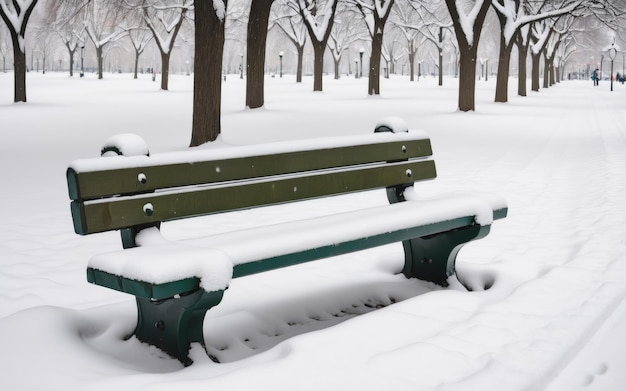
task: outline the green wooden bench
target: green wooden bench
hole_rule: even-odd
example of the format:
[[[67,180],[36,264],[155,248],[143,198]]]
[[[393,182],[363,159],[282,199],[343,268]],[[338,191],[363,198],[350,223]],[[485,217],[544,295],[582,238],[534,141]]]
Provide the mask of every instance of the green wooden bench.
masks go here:
[[[403,274],[447,286],[447,278],[453,274],[456,255],[464,243],[487,236],[492,221],[507,216],[507,204],[500,199],[469,196],[452,196],[429,200],[413,200],[413,182],[434,179],[436,172],[429,139],[424,132],[393,132],[383,123],[374,134],[262,145],[188,151],[147,156],[118,156],[74,161],[66,171],[75,233],[83,235],[120,229],[124,250],[94,256],[89,262],[87,277],[89,282],[137,296],[138,320],[134,335],[140,340],[158,347],[187,365],[191,363],[188,354],[191,342],[203,343],[203,322],[206,311],[220,302],[230,279],[319,259],[398,242],[403,243],[405,258]],[[187,240],[169,241],[160,236],[159,224],[171,220],[364,191],[373,189],[385,190],[390,204],[353,211]],[[103,151],[148,153],[136,140],[127,147],[109,146]]]

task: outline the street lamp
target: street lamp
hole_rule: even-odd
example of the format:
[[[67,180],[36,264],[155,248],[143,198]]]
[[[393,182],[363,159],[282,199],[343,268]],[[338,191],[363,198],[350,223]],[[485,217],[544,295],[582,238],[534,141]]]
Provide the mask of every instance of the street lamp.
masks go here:
[[[418,81],[421,76],[422,70],[422,66],[423,60],[419,60],[418,63]]]
[[[81,69],[80,76],[81,78],[84,77],[84,55],[85,47],[83,46],[81,46]]]
[[[241,57],[240,70],[240,79],[243,79],[243,61],[244,55],[242,54],[239,56]]]
[[[359,52],[360,54],[360,77],[362,77],[363,69],[363,60],[364,48],[360,48]]]
[[[355,59],[355,79],[358,79],[359,77],[358,65],[358,61],[359,60]]]
[[[282,51],[279,52],[280,66],[280,78],[282,78],[283,74],[283,58],[284,52]]]
[[[611,73],[610,77],[611,81],[611,91],[613,91],[613,68],[614,60],[616,56],[617,52],[617,51],[616,47],[615,49],[614,42],[609,50],[608,49],[609,56],[611,60]]]

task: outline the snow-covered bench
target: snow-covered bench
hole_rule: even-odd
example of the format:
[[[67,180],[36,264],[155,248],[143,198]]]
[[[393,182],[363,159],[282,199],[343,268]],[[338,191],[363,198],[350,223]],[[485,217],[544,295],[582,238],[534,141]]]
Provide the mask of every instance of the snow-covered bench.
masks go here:
[[[191,342],[203,342],[203,321],[206,311],[219,303],[231,279],[314,260],[402,241],[405,255],[404,275],[447,285],[447,278],[454,273],[455,258],[462,245],[487,235],[492,221],[507,216],[507,203],[496,197],[448,196],[430,200],[416,200],[412,187],[415,181],[434,179],[436,175],[430,142],[426,133],[407,130],[405,125],[395,119],[380,123],[374,134],[205,150],[200,149],[149,156],[145,143],[136,136],[126,135],[112,138],[102,151],[117,156],[74,161],[66,171],[75,232],[82,235],[120,229],[124,250],[93,256],[86,271],[89,282],[137,296],[138,320],[135,335],[140,340],[156,346],[187,364],[191,363],[188,354]],[[193,239],[174,241],[163,239],[159,230],[161,222],[172,220],[368,190],[385,190],[390,204]]]

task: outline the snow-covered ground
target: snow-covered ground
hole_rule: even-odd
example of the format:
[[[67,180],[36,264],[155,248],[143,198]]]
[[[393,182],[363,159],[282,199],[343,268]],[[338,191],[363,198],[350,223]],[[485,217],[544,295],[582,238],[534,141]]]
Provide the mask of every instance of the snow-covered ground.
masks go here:
[[[147,74],[134,81],[127,75],[105,75],[105,80],[70,78],[64,74],[28,74],[28,104],[12,104],[12,73],[0,74],[0,217],[0,388],[4,390],[107,389],[337,390],[617,390],[626,383],[626,344],[623,335],[626,325],[626,86],[616,85],[612,94],[606,81],[594,88],[591,81],[568,81],[524,98],[515,95],[516,81],[512,81],[509,104],[493,104],[494,80],[477,82],[477,112],[457,113],[456,80],[447,78],[441,88],[432,77],[410,84],[405,76],[382,81],[382,97],[366,96],[366,79],[324,79],[324,93],[313,93],[310,78],[298,86],[292,76],[267,79],[265,108],[253,111],[244,109],[245,83],[232,74],[224,84],[223,135],[211,148],[325,136],[371,133],[379,119],[391,115],[403,117],[411,128],[426,130],[431,136],[439,178],[415,187],[420,197],[462,191],[498,193],[509,201],[509,217],[495,222],[489,237],[465,246],[457,261],[458,277],[474,290],[468,291],[453,277],[447,289],[399,275],[403,255],[399,244],[234,280],[220,305],[209,311],[204,325],[208,352],[221,362],[213,362],[198,344],[192,347],[193,366],[187,368],[133,339],[122,339],[133,330],[135,311],[133,297],[86,283],[85,266],[92,255],[121,248],[118,234],[113,232],[83,237],[73,234],[64,173],[71,160],[98,156],[102,142],[116,133],[137,133],[147,141],[152,153],[185,149],[191,134],[192,77],[172,76],[170,92],[162,92]],[[386,203],[384,194],[369,192],[337,199],[321,200],[167,224],[162,230],[172,238],[187,237],[193,231],[213,233]]]

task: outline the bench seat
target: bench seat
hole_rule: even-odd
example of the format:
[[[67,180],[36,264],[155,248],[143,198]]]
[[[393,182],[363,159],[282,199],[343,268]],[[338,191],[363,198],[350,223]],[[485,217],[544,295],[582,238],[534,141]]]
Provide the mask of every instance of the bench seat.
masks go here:
[[[410,201],[309,219],[253,228],[198,238],[175,241],[169,241],[163,238],[157,229],[142,231],[136,238],[140,247],[96,255],[89,260],[88,278],[91,282],[151,300],[160,300],[193,291],[201,288],[208,291],[222,290],[226,288],[231,277],[235,278],[349,252],[431,235],[473,225],[488,227],[494,219],[503,217],[506,212],[506,203],[497,197],[475,196],[465,194],[448,196],[430,200]],[[446,268],[444,277],[450,275],[455,271],[446,269],[455,266],[447,263],[440,268]]]

